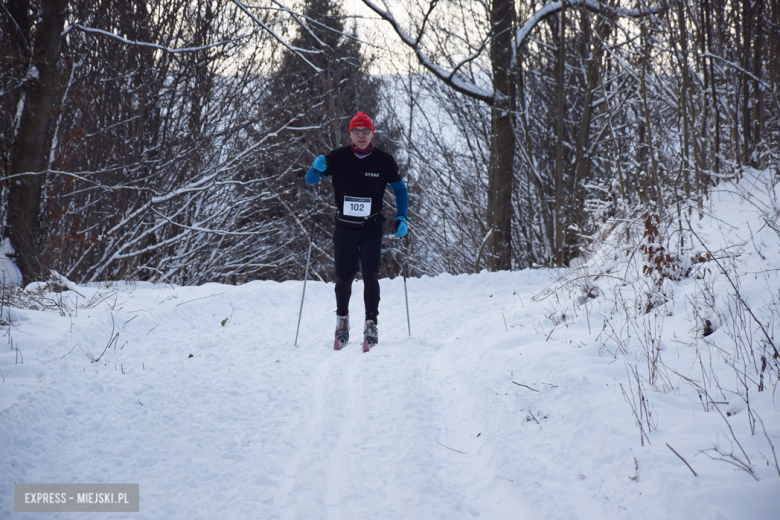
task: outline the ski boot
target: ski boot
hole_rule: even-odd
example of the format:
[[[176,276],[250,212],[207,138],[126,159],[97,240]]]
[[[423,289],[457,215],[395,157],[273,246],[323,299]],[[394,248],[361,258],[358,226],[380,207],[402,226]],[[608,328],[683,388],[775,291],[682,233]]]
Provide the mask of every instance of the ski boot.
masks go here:
[[[337,316],[337,324],[335,332],[334,350],[341,350],[348,341],[349,337],[349,316]]]
[[[378,330],[376,325],[373,320],[366,320],[365,323],[364,333],[363,352],[368,352],[370,349],[372,347],[378,343]]]

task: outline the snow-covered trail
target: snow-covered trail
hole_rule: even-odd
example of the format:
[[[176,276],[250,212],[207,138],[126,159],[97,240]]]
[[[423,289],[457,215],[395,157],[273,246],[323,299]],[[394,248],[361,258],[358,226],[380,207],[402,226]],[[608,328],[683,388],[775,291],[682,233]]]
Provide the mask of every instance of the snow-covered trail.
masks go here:
[[[142,512],[149,517],[320,518],[464,518],[479,514],[504,519],[529,508],[517,491],[512,457],[506,458],[490,422],[497,381],[481,381],[485,368],[474,374],[472,365],[485,353],[476,340],[480,328],[500,326],[502,315],[496,311],[494,324],[485,323],[485,305],[494,309],[499,298],[513,296],[498,284],[466,284],[461,293],[429,280],[409,280],[414,336],[407,336],[402,280],[383,280],[379,345],[368,354],[361,353],[362,284],[354,284],[352,341],[341,353],[332,351],[333,305],[332,285],[310,282],[298,348],[291,346],[301,283],[256,283],[240,287],[148,288],[118,293],[110,302],[115,311],[81,309],[78,319],[58,318],[60,330],[52,333],[53,344],[26,353],[27,365],[60,365],[54,373],[39,372],[41,392],[26,394],[1,416],[3,452],[12,459],[6,482],[140,482]],[[98,356],[111,334],[111,315],[120,338],[96,365],[88,362],[87,353]],[[502,417],[497,426],[520,427],[521,416]],[[25,351],[24,325],[15,338]],[[52,317],[29,311],[31,321]],[[474,396],[475,379],[484,392]],[[12,507],[4,493],[3,510]],[[538,275],[532,285],[545,282]]]
[[[476,517],[493,519],[720,518],[696,495],[681,498],[674,490],[690,475],[664,450],[661,470],[674,467],[664,478],[637,482],[636,444],[639,436],[627,406],[611,385],[626,369],[566,336],[548,342],[550,329],[536,329],[545,307],[528,299],[529,294],[547,285],[554,271],[529,271],[408,280],[413,335],[408,337],[402,279],[383,280],[379,320],[380,343],[366,355],[361,352],[362,284],[355,283],[352,301],[352,340],[342,352],[332,351],[335,305],[332,284],[309,282],[298,346],[293,346],[302,283],[255,282],[236,287],[211,284],[200,287],[124,286],[115,292],[79,287],[85,298],[111,296],[89,310],[82,304],[75,318],[30,311],[21,312],[11,334],[26,358],[22,369],[4,349],[0,365],[6,367],[0,397],[6,407],[0,414],[0,518],[37,518],[13,512],[13,483],[140,483],[141,514],[78,514],[78,518],[455,519]],[[96,364],[89,360],[102,352],[114,329],[120,337]],[[659,456],[647,454],[653,469]]]

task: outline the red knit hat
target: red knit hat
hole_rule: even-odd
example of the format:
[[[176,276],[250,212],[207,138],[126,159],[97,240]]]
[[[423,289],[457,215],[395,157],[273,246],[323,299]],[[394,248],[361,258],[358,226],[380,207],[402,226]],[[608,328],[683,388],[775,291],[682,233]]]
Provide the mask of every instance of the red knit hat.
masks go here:
[[[359,112],[351,119],[349,129],[350,133],[355,127],[365,127],[369,128],[374,133],[374,129],[372,121],[369,116],[362,112]]]

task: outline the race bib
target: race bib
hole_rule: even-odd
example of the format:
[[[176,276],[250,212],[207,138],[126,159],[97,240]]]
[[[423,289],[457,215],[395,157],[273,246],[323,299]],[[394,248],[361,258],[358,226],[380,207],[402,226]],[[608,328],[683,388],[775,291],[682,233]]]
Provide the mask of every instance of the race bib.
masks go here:
[[[368,217],[371,213],[371,198],[366,198],[346,196],[344,198],[343,215],[354,217]]]

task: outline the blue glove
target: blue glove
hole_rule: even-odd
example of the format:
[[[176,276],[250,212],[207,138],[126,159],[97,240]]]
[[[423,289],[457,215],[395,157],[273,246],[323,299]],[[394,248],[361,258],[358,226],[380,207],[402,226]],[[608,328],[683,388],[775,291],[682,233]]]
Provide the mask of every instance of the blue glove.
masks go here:
[[[305,182],[310,185],[316,184],[322,180],[325,177],[323,173],[316,170],[314,168],[310,168],[307,172],[305,176]]]
[[[314,169],[320,173],[324,172],[327,168],[327,160],[323,155],[319,155],[314,161],[312,167]]]
[[[402,216],[397,216],[395,222],[395,232],[396,236],[400,238],[404,237],[407,233],[408,226],[407,225],[406,217]]]

